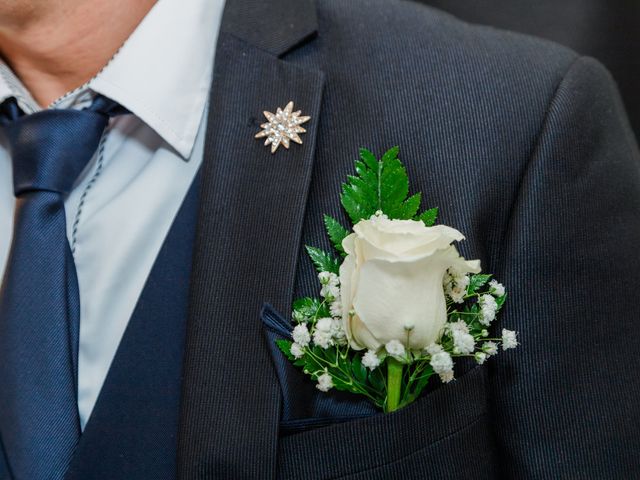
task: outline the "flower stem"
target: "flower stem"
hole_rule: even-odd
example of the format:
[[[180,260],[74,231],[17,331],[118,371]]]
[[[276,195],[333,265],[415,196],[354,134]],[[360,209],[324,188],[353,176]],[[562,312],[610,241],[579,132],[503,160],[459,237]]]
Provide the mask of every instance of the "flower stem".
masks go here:
[[[403,365],[395,359],[391,357],[388,357],[387,362],[387,393],[386,412],[392,412],[398,409],[399,405],[401,391],[403,370]]]

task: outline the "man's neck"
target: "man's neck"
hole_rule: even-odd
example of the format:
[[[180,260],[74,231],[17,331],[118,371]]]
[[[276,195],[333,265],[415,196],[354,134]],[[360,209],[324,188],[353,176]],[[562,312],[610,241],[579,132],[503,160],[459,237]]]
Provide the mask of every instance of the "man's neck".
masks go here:
[[[118,50],[153,6],[157,0],[46,0],[32,2],[14,10],[14,16],[4,12],[0,20],[0,54],[41,106],[46,106],[67,92],[84,84],[97,74]]]

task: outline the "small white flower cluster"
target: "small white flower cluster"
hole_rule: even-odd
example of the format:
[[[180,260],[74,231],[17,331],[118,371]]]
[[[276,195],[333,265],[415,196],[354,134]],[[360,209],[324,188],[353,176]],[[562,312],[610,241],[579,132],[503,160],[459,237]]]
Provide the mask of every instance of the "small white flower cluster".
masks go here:
[[[407,360],[407,353],[404,345],[399,340],[391,340],[383,347],[387,354],[401,361]],[[361,361],[363,366],[372,371],[379,367],[381,363],[380,357],[376,351],[369,349],[363,355]]]
[[[342,324],[342,320],[337,318],[333,318],[325,317],[317,320],[313,334],[313,343],[325,349],[335,345],[342,345],[346,344],[346,336]]]
[[[480,315],[479,322],[488,327],[495,319],[498,306],[496,299],[505,295],[505,290],[504,286],[495,280],[491,280],[489,283],[489,294],[485,294],[479,297]]]
[[[312,343],[322,348],[327,349],[336,345],[342,346],[347,344],[346,334],[342,324],[342,311],[340,293],[339,279],[336,274],[329,272],[321,272],[318,276],[321,286],[320,295],[324,298],[324,302],[329,306],[331,316],[317,319],[308,318],[298,312],[294,311],[293,320],[298,323],[292,331],[293,342],[290,348],[291,355],[296,359],[302,358],[305,354],[305,349],[310,348]],[[318,377],[317,389],[327,392],[333,385],[330,373],[326,372]]]
[[[328,391],[333,387],[333,383],[331,375],[327,373],[326,368],[324,373],[322,375],[318,376],[317,380],[318,382],[316,386],[317,389],[323,392],[327,392]]]
[[[496,301],[494,297],[490,294],[484,294],[479,298],[480,313],[479,322],[488,327],[495,318],[498,306]]]
[[[400,341],[396,340],[391,340],[385,345],[385,349],[389,355],[401,361],[406,356],[406,352],[405,347]]]
[[[465,273],[457,271],[455,268],[449,268],[443,279],[443,285],[445,290],[445,294],[455,303],[464,303],[464,299],[470,282],[469,276]]]
[[[493,341],[484,341],[479,350],[476,351],[476,339],[468,332],[468,328],[464,321],[459,321],[446,324],[446,329],[453,340],[453,353],[457,355],[473,355],[476,362],[481,365],[490,357],[498,353],[498,345]],[[448,383],[454,379],[454,363],[451,354],[443,349],[441,345],[433,343],[425,349],[426,353],[431,356],[430,363],[434,371],[444,383]],[[502,347],[504,351],[518,346],[518,342],[516,336],[516,332],[504,329],[502,331]],[[486,332],[482,331],[483,337]]]
[[[468,325],[462,320],[457,320],[459,321],[447,323],[445,328],[451,335],[454,344],[453,353],[458,354],[471,354],[475,349],[475,339],[469,332]]]
[[[489,283],[490,289],[490,293],[496,297],[501,297],[505,295],[505,287],[500,283],[495,280],[491,280]]]
[[[506,329],[502,329],[502,346],[503,350],[506,350],[516,348],[519,344],[517,340],[517,336],[516,332]]]
[[[309,346],[311,342],[325,349],[335,345],[346,345],[346,336],[340,319],[327,317],[318,319],[312,327],[310,331],[306,323],[301,323],[295,326],[292,332],[293,342],[291,346],[291,354],[297,359],[301,358],[304,354],[304,348]]]
[[[432,344],[427,347],[426,351],[431,357],[430,363],[435,373],[439,375],[442,382],[444,383],[448,383],[454,379],[454,374],[453,370],[454,364],[451,355],[447,352],[438,344]]]
[[[294,327],[292,334],[293,342],[291,346],[291,354],[297,359],[301,358],[304,354],[304,348],[308,346],[311,340],[311,336],[306,324],[302,323]]]
[[[424,351],[430,358],[430,363],[435,373],[439,375],[443,382],[447,383],[454,379],[453,363],[453,356],[472,356],[478,364],[483,365],[488,358],[498,353],[498,343],[488,339],[489,333],[488,329],[475,330],[473,336],[469,324],[463,320],[458,320],[446,323],[443,334],[442,344],[432,343]],[[480,310],[478,321],[484,325],[489,325],[495,318],[498,307],[495,297],[505,296],[504,286],[493,280],[490,284],[490,294],[481,295],[479,300]],[[506,329],[502,329],[502,336],[499,340],[503,350],[515,348],[519,345],[516,332]]]
[[[337,318],[342,318],[342,305],[339,282],[339,277],[333,273],[324,271],[326,272],[320,272],[318,276],[320,282],[322,286],[321,289],[320,294],[327,302],[330,306],[330,312],[332,317]]]
[[[361,362],[364,367],[373,370],[379,366],[381,362],[378,356],[374,350],[368,350],[363,356]]]
[[[497,344],[495,342],[491,341],[487,341],[483,343],[482,348],[483,353],[484,353],[488,356],[492,356],[497,354],[498,350]]]

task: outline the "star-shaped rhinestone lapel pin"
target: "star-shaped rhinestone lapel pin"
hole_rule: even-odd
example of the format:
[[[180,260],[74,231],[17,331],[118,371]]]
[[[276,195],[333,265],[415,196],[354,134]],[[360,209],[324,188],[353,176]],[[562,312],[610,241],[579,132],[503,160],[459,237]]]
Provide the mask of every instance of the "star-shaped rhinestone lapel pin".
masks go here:
[[[271,154],[275,153],[277,149],[281,144],[288,149],[291,141],[302,144],[302,140],[298,134],[306,132],[306,129],[300,126],[302,124],[310,120],[311,116],[301,116],[301,110],[293,112],[293,101],[290,101],[284,109],[278,108],[275,114],[264,110],[263,114],[269,122],[261,124],[262,130],[254,136],[260,138],[267,137],[264,143],[267,147],[271,143]]]

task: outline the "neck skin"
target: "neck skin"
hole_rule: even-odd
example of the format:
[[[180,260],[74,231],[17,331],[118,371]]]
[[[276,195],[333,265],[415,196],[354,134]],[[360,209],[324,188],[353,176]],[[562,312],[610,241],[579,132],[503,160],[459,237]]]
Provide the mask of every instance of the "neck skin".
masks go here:
[[[157,0],[0,0],[0,55],[23,83],[37,102],[44,107],[66,93],[86,83],[102,69],[122,45],[153,6]]]

